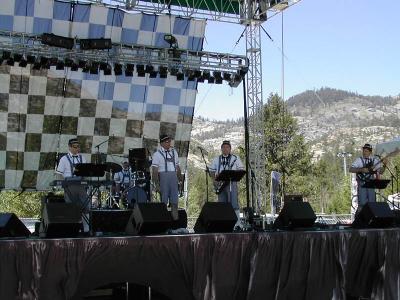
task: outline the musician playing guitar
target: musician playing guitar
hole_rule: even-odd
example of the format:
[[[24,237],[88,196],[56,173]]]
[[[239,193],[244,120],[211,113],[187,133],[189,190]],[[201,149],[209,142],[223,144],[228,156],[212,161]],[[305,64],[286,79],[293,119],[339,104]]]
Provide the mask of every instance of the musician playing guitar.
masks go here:
[[[358,211],[364,205],[368,202],[375,202],[376,198],[375,189],[362,187],[364,186],[362,185],[371,180],[377,179],[386,169],[387,158],[381,159],[378,156],[372,155],[372,146],[369,144],[365,144],[362,148],[362,156],[358,157],[352,164],[349,170],[352,173],[356,173],[357,178],[358,190],[357,192],[358,196]]]
[[[238,200],[238,191],[237,182],[231,182],[217,181],[218,174],[225,170],[243,170],[244,167],[239,157],[235,155],[231,154],[231,145],[230,141],[226,140],[222,142],[221,149],[222,154],[215,158],[214,159],[210,168],[210,174],[214,180],[214,185],[215,191],[218,195],[218,202],[230,202],[239,220],[240,217],[240,210]]]

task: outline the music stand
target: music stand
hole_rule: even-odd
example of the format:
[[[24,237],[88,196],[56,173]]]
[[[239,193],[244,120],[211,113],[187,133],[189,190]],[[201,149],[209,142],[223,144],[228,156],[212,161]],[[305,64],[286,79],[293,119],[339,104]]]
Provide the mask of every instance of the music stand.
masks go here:
[[[229,188],[228,199],[228,203],[231,203],[231,197],[232,187],[231,183],[240,181],[246,173],[246,171],[244,170],[223,170],[222,172],[218,174],[215,180],[218,181],[222,181],[229,182]]]
[[[106,165],[104,164],[83,163],[80,163],[75,166],[74,171],[74,175],[84,177],[102,177],[105,175]]]
[[[370,180],[363,183],[362,186],[363,188],[378,189],[385,189],[390,182],[390,180],[386,179],[372,179],[374,180]]]

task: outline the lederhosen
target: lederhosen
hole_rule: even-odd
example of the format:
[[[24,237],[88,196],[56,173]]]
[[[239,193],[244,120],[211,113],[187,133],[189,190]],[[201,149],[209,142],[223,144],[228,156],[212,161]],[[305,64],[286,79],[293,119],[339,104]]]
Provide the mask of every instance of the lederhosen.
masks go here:
[[[165,154],[164,156],[163,151],[159,150],[158,151],[163,158],[164,158],[165,170],[164,172],[159,172],[160,184],[161,201],[168,204],[168,200],[172,204],[178,204],[178,180],[176,171],[175,156],[175,152],[173,148],[169,150],[164,152]],[[173,163],[174,169],[173,171],[168,171],[168,164],[169,162]]]
[[[357,187],[358,201],[359,207],[363,206],[364,205],[368,202],[375,202],[376,200],[376,196],[375,191],[374,189],[366,188],[362,187],[363,184],[368,181],[374,179],[374,174],[357,173],[356,178],[357,176]],[[371,166],[371,162],[373,165],[374,159],[369,158],[365,159],[362,157],[359,158],[361,159],[363,166],[363,168],[367,168]]]
[[[230,202],[235,210],[239,209],[238,199],[238,195],[237,182],[231,182],[223,188],[221,192],[218,195],[218,201],[221,202]],[[225,170],[231,170],[237,160],[237,156],[229,154],[226,158],[221,155],[219,156],[217,173],[219,174],[221,171]],[[231,161],[233,157],[233,161],[231,163]],[[222,170],[221,169],[222,166]]]
[[[122,180],[120,176],[119,177],[121,180],[120,184],[121,188],[122,191],[129,187],[129,183],[131,179],[131,173],[129,169],[128,170],[124,170],[124,169],[119,173],[122,173]],[[128,183],[126,183],[125,179],[128,178]]]

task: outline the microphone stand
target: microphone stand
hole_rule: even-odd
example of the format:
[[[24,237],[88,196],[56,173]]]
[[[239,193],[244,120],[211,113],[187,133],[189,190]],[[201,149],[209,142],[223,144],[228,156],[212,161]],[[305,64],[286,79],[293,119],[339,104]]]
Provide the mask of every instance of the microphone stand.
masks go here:
[[[100,146],[104,144],[110,140],[110,138],[109,138],[104,141],[95,146],[95,147],[97,150],[97,152],[95,152],[99,155],[97,156],[96,157],[96,162],[95,162],[96,164],[101,162],[97,161],[99,160],[100,150],[99,151]]]
[[[203,161],[204,161],[205,166],[206,170],[205,168],[206,185],[206,201],[208,204],[209,200],[209,189],[208,176],[211,176],[210,173],[207,163],[204,156],[203,149],[200,147],[199,147]]]

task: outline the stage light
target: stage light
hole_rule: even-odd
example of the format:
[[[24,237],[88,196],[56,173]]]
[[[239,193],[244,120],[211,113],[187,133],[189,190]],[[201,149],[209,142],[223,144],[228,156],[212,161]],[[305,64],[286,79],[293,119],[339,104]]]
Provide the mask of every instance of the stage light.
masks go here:
[[[151,65],[146,65],[145,71],[146,73],[150,73],[154,71],[154,67]]]
[[[181,81],[184,80],[184,74],[182,72],[178,72],[176,76],[177,81]]]
[[[4,60],[1,56],[0,58],[0,64],[1,66]]]
[[[9,59],[11,56],[11,52],[7,51],[3,51],[2,58],[5,60]]]
[[[176,37],[171,34],[166,34],[164,35],[164,39],[168,44],[169,42],[170,48],[178,48],[178,45]]]
[[[74,62],[73,60],[69,58],[65,58],[64,63],[65,67],[72,67],[72,66]]]
[[[215,83],[218,84],[222,84],[222,80],[223,82],[222,78],[221,73],[220,71],[215,71],[213,72],[213,76],[215,79]]]
[[[188,81],[194,81],[195,79],[195,75],[193,71],[192,70],[188,70],[190,71],[187,71],[186,76],[187,74]]]
[[[12,66],[14,66],[14,59],[10,57],[7,61],[7,65]]]
[[[27,65],[27,60],[23,58],[21,58],[19,63],[19,67],[26,67]]]
[[[194,72],[194,76],[197,78],[201,77],[202,74],[200,70],[195,70]]]
[[[231,79],[231,74],[226,72],[224,72],[223,75],[223,79],[226,81],[230,81]]]
[[[138,76],[139,77],[145,77],[145,72],[144,65],[137,65],[136,68]]]
[[[203,83],[204,82],[204,78],[205,77],[201,76],[197,78],[197,82],[199,83]]]
[[[211,75],[208,79],[208,83],[211,84],[215,83],[215,78],[212,76]]]
[[[98,62],[92,62],[90,68],[90,74],[98,75],[96,74],[98,74],[98,70],[99,64]]]
[[[107,63],[103,62],[100,62],[99,69],[103,71],[107,68]]]
[[[18,53],[14,53],[14,61],[17,62],[18,62],[22,59],[23,55]]]
[[[160,66],[159,69],[160,78],[167,78],[168,70],[168,68],[164,66]]]
[[[78,71],[79,67],[79,65],[75,62],[73,62],[71,66],[71,71]]]
[[[114,73],[117,77],[118,76],[122,75],[122,65],[118,63],[115,63],[114,66]]]
[[[86,65],[82,68],[82,72],[84,73],[88,73],[90,71],[90,67],[89,64],[84,64]]]
[[[58,62],[58,58],[56,57],[51,57],[49,61],[50,66],[56,66]]]
[[[206,71],[203,71],[203,78],[207,80],[210,78],[210,72],[208,70],[204,70]]]
[[[103,71],[104,75],[108,76],[112,74],[112,70],[110,65],[107,65],[105,69]]]
[[[157,71],[151,71],[149,75],[149,78],[156,78],[158,73]]]
[[[80,43],[80,48],[83,50],[88,50],[97,49],[101,50],[106,49],[110,49],[112,48],[112,44],[111,39],[107,39],[101,38],[99,39],[82,39],[78,42]]]
[[[40,70],[41,68],[41,63],[37,61],[35,62],[34,63],[32,68],[34,69],[32,70]]]
[[[64,70],[64,67],[65,65],[63,61],[59,60],[57,63],[56,68],[56,70]]]
[[[42,44],[63,48],[70,49],[72,49],[74,45],[74,39],[72,38],[65,37],[47,33],[43,33],[41,37],[41,40]]]
[[[81,67],[81,69],[85,68],[86,64],[86,61],[82,60],[79,60],[78,65],[80,69]]]
[[[177,69],[179,68],[172,67],[170,70],[170,74],[174,76],[176,76],[179,70]]]
[[[243,77],[247,74],[248,70],[248,67],[244,67],[239,70],[239,74],[242,78]]]
[[[134,76],[133,75],[134,68],[134,64],[128,63],[127,65],[126,63],[125,70],[125,76],[130,77]]]
[[[35,62],[35,56],[31,55],[27,55],[27,62],[30,64],[34,64]]]
[[[234,87],[238,87],[242,80],[242,78],[239,74],[235,74],[233,78],[229,83],[229,86]]]

